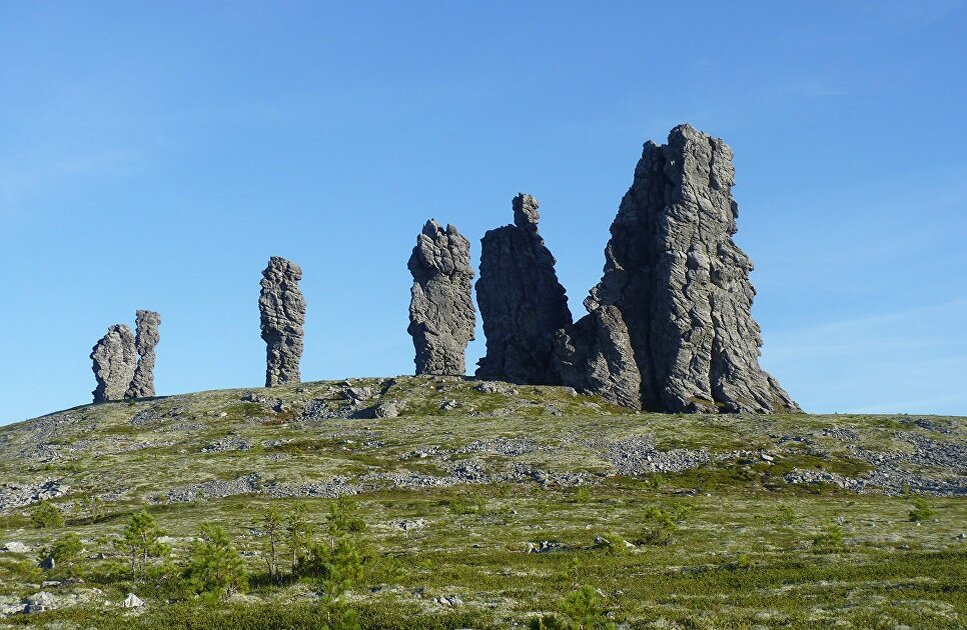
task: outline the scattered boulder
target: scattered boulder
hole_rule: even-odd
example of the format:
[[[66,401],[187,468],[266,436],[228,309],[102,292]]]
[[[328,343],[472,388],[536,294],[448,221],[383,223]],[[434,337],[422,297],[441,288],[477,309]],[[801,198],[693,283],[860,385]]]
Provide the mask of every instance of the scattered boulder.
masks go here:
[[[393,402],[388,402],[384,403],[380,403],[373,408],[373,418],[395,418],[399,416],[401,411],[401,405]]]
[[[135,343],[137,352],[139,356],[134,374],[125,396],[127,398],[146,398],[155,396],[154,377],[154,368],[156,360],[156,347],[160,340],[159,328],[161,321],[159,313],[147,310],[137,310],[136,315],[136,332]]]
[[[41,612],[55,608],[55,597],[50,593],[45,591],[41,591],[26,598],[25,597],[23,613],[29,614]]]
[[[480,277],[476,285],[477,298],[486,337],[486,355],[479,361],[476,376],[482,379],[504,381],[521,384],[555,384],[551,364],[556,331],[572,324],[564,288],[558,281],[554,267],[556,261],[538,232],[538,201],[530,195],[518,194],[513,200],[514,224],[488,231],[482,240]]]
[[[554,367],[557,371],[559,382],[583,393],[599,395],[606,400],[634,409],[641,409],[640,392],[641,375],[637,366],[627,328],[616,306],[603,305],[565,329],[558,330],[555,341]]]
[[[107,334],[99,340],[92,350],[90,357],[93,362],[93,370],[98,385],[93,392],[94,403],[99,403],[122,400],[130,385],[135,373],[137,360],[135,339],[129,327],[123,324],[117,324],[108,328]]]
[[[64,496],[71,488],[61,479],[47,479],[34,483],[19,484],[15,483],[0,483],[0,510],[20,507]]]
[[[302,270],[298,265],[282,257],[272,256],[262,275],[259,303],[261,323],[261,336],[267,345],[266,387],[300,382],[301,378],[299,365],[303,349],[304,326],[306,305],[298,284],[302,276]]]
[[[433,599],[432,601],[437,604],[442,606],[451,607],[461,606],[464,603],[462,599],[456,596],[451,597],[438,597]]]
[[[482,393],[493,393],[516,394],[519,391],[510,384],[497,381],[485,381],[480,383],[476,386],[476,390]]]
[[[428,523],[425,519],[420,518],[416,519],[405,519],[394,523],[397,527],[405,532],[412,530],[422,529],[427,527]]]
[[[444,229],[432,219],[425,224],[409,259],[408,268],[414,280],[411,292],[408,333],[412,336],[416,352],[415,361],[417,375],[426,374],[461,376],[466,373],[465,352],[468,342],[474,339],[475,311],[472,299],[472,280],[474,273],[470,263],[470,243],[452,224]]]
[[[568,548],[561,542],[543,540],[536,544],[531,542],[527,543],[526,553],[548,553],[552,552],[563,551]]]
[[[25,544],[21,542],[15,541],[11,541],[6,543],[0,550],[5,552],[12,553],[22,553],[20,554],[28,553],[33,549]]]
[[[350,401],[356,404],[370,399],[373,394],[371,389],[367,387],[347,387],[340,393],[342,398]]]
[[[146,606],[145,602],[133,593],[129,592],[123,601],[121,605],[125,608],[140,608]]]
[[[603,278],[584,303],[590,312],[608,305],[617,307],[627,328],[641,377],[641,402],[650,410],[673,412],[747,412],[800,411],[796,404],[771,376],[759,367],[760,330],[750,314],[754,291],[748,279],[753,264],[732,240],[739,208],[730,193],[734,182],[731,150],[722,140],[711,137],[685,124],[671,130],[666,146],[646,141],[631,187],[622,200],[605,253],[606,260]]]

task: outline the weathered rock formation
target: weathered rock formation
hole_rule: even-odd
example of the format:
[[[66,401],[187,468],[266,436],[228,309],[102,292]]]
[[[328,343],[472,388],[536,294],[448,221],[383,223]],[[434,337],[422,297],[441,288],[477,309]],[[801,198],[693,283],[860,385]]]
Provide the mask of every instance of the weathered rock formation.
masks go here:
[[[472,299],[472,280],[474,273],[470,263],[470,243],[452,224],[444,229],[432,219],[425,224],[409,259],[408,267],[414,279],[411,294],[408,333],[414,338],[416,375],[425,374],[463,376],[466,372],[465,351],[469,341],[474,340],[475,311]]]
[[[139,356],[133,378],[125,394],[125,398],[146,398],[155,396],[154,377],[154,368],[156,360],[156,347],[160,340],[159,327],[161,322],[159,313],[147,310],[137,310],[136,315],[136,332],[135,343],[137,352]]]
[[[607,400],[634,409],[641,409],[640,392],[641,376],[636,363],[629,334],[617,306],[603,305],[570,326],[557,332],[553,365],[557,372],[557,379],[560,384],[572,387],[580,392],[600,395]]]
[[[259,304],[261,323],[261,337],[267,343],[266,387],[300,382],[300,361],[302,353],[306,305],[298,284],[302,276],[302,270],[298,265],[284,258],[272,256],[263,274]]]
[[[514,224],[488,231],[483,238],[479,279],[476,284],[477,298],[486,337],[486,355],[479,361],[476,376],[481,379],[506,381],[523,384],[553,384],[551,364],[556,331],[572,323],[564,288],[558,282],[554,267],[555,260],[538,232],[538,201],[529,195],[519,194],[513,199]]]
[[[641,378],[641,400],[646,409],[673,412],[744,412],[798,411],[798,406],[769,374],[759,367],[760,330],[750,314],[754,291],[748,279],[753,264],[730,238],[736,231],[737,205],[730,194],[734,181],[731,150],[722,142],[684,124],[670,131],[667,146],[646,142],[629,191],[625,194],[611,229],[603,277],[584,304],[593,313],[605,306],[616,306],[625,322]]]
[[[137,357],[135,339],[128,326],[121,324],[110,326],[106,335],[100,339],[94,347],[90,356],[93,362],[93,370],[97,383],[96,389],[92,392],[95,403],[122,400],[130,385],[136,369]]]

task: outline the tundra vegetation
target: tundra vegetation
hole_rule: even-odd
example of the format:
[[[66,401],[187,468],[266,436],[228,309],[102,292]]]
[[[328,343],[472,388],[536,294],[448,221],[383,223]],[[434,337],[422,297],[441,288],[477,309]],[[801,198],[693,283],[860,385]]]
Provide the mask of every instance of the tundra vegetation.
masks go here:
[[[0,627],[101,628],[744,628],[760,627],[959,628],[967,621],[967,457],[967,420],[947,417],[778,414],[640,414],[560,387],[521,386],[438,376],[293,384],[269,389],[230,390],[80,407],[0,429],[0,580]],[[398,410],[393,417],[373,417],[380,406]],[[124,606],[130,592],[142,603]]]

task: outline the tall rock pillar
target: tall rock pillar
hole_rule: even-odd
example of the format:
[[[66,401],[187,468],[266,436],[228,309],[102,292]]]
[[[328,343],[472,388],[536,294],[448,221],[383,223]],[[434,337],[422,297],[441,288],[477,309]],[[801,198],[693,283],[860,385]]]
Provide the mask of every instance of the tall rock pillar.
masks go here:
[[[486,355],[479,361],[476,377],[491,380],[502,380],[523,384],[546,384],[556,382],[551,365],[555,333],[572,322],[564,289],[558,281],[554,267],[556,262],[538,232],[538,201],[530,195],[518,194],[513,200],[514,224],[488,231],[483,238],[479,279],[476,284],[477,298],[486,338]]]
[[[470,243],[452,224],[444,229],[432,219],[427,222],[418,238],[407,265],[414,281],[411,291],[408,333],[412,336],[416,353],[416,375],[425,374],[461,376],[466,373],[465,352],[468,342],[474,339],[475,311],[472,299],[472,280],[474,273],[470,263]]]
[[[298,265],[284,258],[272,256],[262,275],[259,303],[261,326],[261,337],[266,343],[266,387],[300,382],[300,361],[303,350],[303,342],[306,305],[298,284],[302,276],[302,270]]]
[[[671,412],[755,412],[798,411],[798,406],[758,362],[762,342],[760,329],[750,314],[754,291],[748,277],[753,265],[731,238],[737,229],[738,206],[730,194],[734,181],[731,150],[722,140],[711,137],[685,124],[672,129],[665,145],[646,142],[630,188],[622,199],[605,253],[606,261],[602,280],[591,292],[586,304],[590,311],[609,305],[617,307],[626,325],[641,378],[641,400],[647,409]]]
[[[127,398],[146,398],[155,396],[154,375],[154,368],[156,360],[156,347],[160,340],[159,328],[161,321],[159,313],[147,310],[137,310],[136,315],[136,330],[135,343],[137,352],[139,356],[133,378],[125,396]]]
[[[135,339],[128,325],[117,324],[109,327],[106,335],[99,340],[92,350],[90,357],[94,363],[92,367],[97,383],[96,388],[93,392],[93,403],[99,403],[122,400],[131,382],[135,372],[137,359]]]

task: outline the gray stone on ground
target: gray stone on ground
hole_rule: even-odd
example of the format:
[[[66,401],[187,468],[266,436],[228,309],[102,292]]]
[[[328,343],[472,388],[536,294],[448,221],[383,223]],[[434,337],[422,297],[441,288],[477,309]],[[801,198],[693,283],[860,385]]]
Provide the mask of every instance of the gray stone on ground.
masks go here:
[[[140,608],[145,606],[145,602],[135,594],[129,592],[123,601],[121,605],[125,608]]]
[[[538,202],[534,197],[520,193],[513,200],[514,224],[488,231],[482,240],[480,277],[476,284],[477,298],[486,338],[486,355],[479,361],[476,376],[481,379],[505,381],[521,384],[555,384],[551,363],[556,332],[572,323],[564,288],[558,281],[554,267],[556,261],[538,232]]]
[[[136,349],[139,356],[133,378],[126,393],[125,398],[146,398],[155,396],[154,375],[154,370],[156,359],[156,347],[160,340],[159,328],[161,321],[159,313],[147,310],[137,310],[136,315],[136,335],[135,339]]]
[[[470,243],[452,224],[444,229],[432,219],[425,224],[409,259],[408,268],[414,280],[411,290],[408,332],[412,337],[416,352],[415,361],[417,375],[426,374],[461,376],[466,373],[465,352],[468,342],[474,339],[475,311],[472,299],[472,280],[474,273],[470,263]]]
[[[28,553],[31,551],[31,547],[21,542],[17,541],[11,541],[6,543],[0,550],[11,553]]]
[[[266,387],[300,382],[300,360],[302,355],[306,304],[298,285],[303,273],[299,266],[284,258],[272,256],[262,275],[259,303],[261,326],[261,337],[266,343]]]
[[[93,362],[92,368],[98,385],[93,392],[94,403],[123,400],[134,376],[137,360],[137,356],[135,339],[128,325],[117,324],[108,328],[107,334],[99,340],[92,350],[90,357]]]
[[[554,360],[559,382],[582,393],[599,395],[606,400],[634,409],[641,409],[640,392],[641,376],[636,363],[630,337],[619,310],[615,306],[604,305],[557,333]]]
[[[402,406],[401,403],[395,402],[385,402],[377,405],[373,408],[373,416],[378,419],[387,418],[395,418],[399,416],[401,411]]]
[[[50,593],[45,591],[41,591],[24,599],[24,613],[29,614],[41,612],[55,608],[55,597]]]
[[[618,308],[627,327],[641,377],[641,400],[646,409],[669,412],[760,412],[799,411],[798,406],[758,362],[762,341],[759,328],[750,312],[755,292],[748,278],[753,264],[732,240],[739,208],[730,193],[735,180],[731,151],[722,140],[711,137],[685,124],[671,130],[666,146],[646,141],[630,188],[622,200],[605,253],[606,261],[602,279],[584,303],[590,312],[608,304]]]

